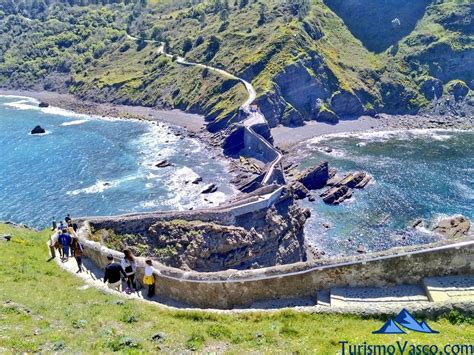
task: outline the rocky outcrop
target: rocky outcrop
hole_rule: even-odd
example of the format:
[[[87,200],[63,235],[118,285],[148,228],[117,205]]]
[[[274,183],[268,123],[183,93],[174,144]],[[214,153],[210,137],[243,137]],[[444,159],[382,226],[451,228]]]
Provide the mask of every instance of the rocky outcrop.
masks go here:
[[[445,218],[440,220],[432,227],[432,231],[439,234],[451,239],[461,238],[467,235],[471,227],[471,223],[469,219],[463,216],[455,216],[453,217]]]
[[[327,190],[319,196],[323,199],[324,203],[335,205],[342,203],[343,201],[352,197],[352,190],[345,185],[341,185],[343,186],[338,186],[332,187]]]
[[[421,87],[421,91],[424,96],[430,101],[435,99],[436,98],[440,98],[443,94],[443,85],[442,81],[436,78],[430,77],[428,77],[422,82]]]
[[[322,161],[321,163],[313,168],[307,169],[300,174],[296,180],[310,190],[317,189],[321,188],[325,186],[329,178],[329,169],[327,161]]]
[[[161,160],[163,161],[159,161],[156,165],[155,163],[155,167],[159,168],[163,168],[168,167],[173,165],[173,164],[166,160]]]
[[[456,80],[449,83],[448,82],[447,88],[448,92],[454,96],[456,100],[460,100],[467,96],[469,92],[469,88],[466,84],[466,83],[460,80]]]
[[[326,106],[322,104],[317,112],[316,119],[316,121],[323,122],[331,123],[335,124],[339,122],[339,118],[337,114]]]
[[[45,129],[38,125],[38,126],[35,127],[31,132],[32,135],[38,134],[42,134],[46,133]]]
[[[238,154],[241,150],[245,148],[244,140],[245,128],[242,126],[237,126],[237,125],[229,128],[229,132],[223,142],[222,147],[224,151],[224,154],[229,155],[234,155]]]
[[[361,189],[365,187],[372,179],[370,175],[364,172],[358,172],[354,173],[350,173],[346,175],[342,178],[335,176],[331,179],[327,183],[330,187],[320,195],[324,202],[328,204],[339,204],[345,200],[352,197],[352,189]]]
[[[364,111],[362,103],[356,95],[348,91],[341,90],[334,93],[331,98],[331,108],[337,116],[346,117],[353,117],[360,116]]]
[[[303,184],[299,182],[295,182],[295,183],[291,185],[292,193],[293,191],[293,196],[298,200],[304,199],[309,196],[310,196],[310,192]]]
[[[213,222],[206,222],[198,220],[164,220],[153,223],[145,233],[116,235],[111,229],[101,229],[95,232],[92,238],[99,240],[112,249],[121,250],[126,247],[130,248],[136,256],[150,257],[168,266],[179,268],[183,270],[193,270],[203,272],[221,271],[229,269],[250,269],[297,262],[306,260],[303,232],[304,223],[310,215],[308,210],[300,208],[289,198],[269,208],[241,216],[235,225],[225,225]]]
[[[38,106],[38,107],[42,108],[46,108],[49,107],[49,104],[45,102],[40,102]]]
[[[201,193],[203,194],[207,194],[216,192],[218,188],[216,184],[213,183],[209,185],[204,189],[203,189]]]

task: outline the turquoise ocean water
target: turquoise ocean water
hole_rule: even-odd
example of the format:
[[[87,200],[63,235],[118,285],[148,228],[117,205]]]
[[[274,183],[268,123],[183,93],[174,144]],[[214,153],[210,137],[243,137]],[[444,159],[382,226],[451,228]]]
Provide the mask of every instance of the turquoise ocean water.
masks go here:
[[[322,160],[328,160],[331,167],[335,167],[341,173],[360,170],[366,171],[374,177],[374,181],[363,190],[355,190],[353,198],[338,206],[325,205],[319,198],[316,202],[304,202],[304,205],[312,210],[312,216],[306,228],[306,235],[309,240],[329,255],[354,254],[359,245],[363,245],[367,251],[377,251],[396,246],[433,242],[440,238],[429,232],[429,225],[440,218],[460,214],[474,220],[474,131],[413,130],[408,131],[337,135],[314,139],[305,145],[310,150],[301,165],[310,166]],[[407,228],[417,218],[422,218],[427,221],[427,228],[419,230]],[[328,146],[334,150],[330,153],[326,153],[321,150]],[[332,226],[327,230],[323,224]]]
[[[185,209],[197,206],[214,206],[235,193],[229,182],[231,178],[224,163],[209,158],[209,152],[204,145],[195,139],[177,137],[164,124],[154,124],[133,120],[106,119],[77,114],[52,107],[40,109],[36,100],[22,97],[0,96],[0,220],[8,220],[36,227],[46,227],[54,217],[63,219],[67,212],[73,216],[107,215],[143,211]],[[220,187],[216,193],[205,195],[199,194],[208,183],[215,183]],[[48,131],[45,135],[35,136],[28,134],[36,125],[40,125]],[[176,166],[160,169],[153,166],[163,158],[171,162]],[[198,176],[203,177],[203,183],[196,185],[190,182]]]

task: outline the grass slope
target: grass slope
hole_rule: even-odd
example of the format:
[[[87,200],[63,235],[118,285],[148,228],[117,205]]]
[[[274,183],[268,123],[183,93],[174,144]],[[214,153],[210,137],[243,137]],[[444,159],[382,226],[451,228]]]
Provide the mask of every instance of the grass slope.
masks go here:
[[[156,306],[109,295],[95,289],[83,289],[81,280],[63,271],[54,262],[46,263],[48,256],[45,245],[49,231],[37,232],[0,225],[0,235],[13,234],[12,242],[0,241],[0,353],[29,352],[93,353],[119,351],[129,353],[154,352],[158,350],[169,352],[182,352],[190,350],[237,353],[248,352],[289,353],[310,353],[331,354],[340,350],[339,341],[343,340],[355,343],[389,344],[398,340],[419,344],[435,344],[442,346],[447,343],[455,344],[472,342],[474,327],[472,319],[453,312],[445,318],[429,321],[431,327],[441,332],[440,336],[414,334],[382,336],[370,334],[383,324],[383,319],[364,319],[356,316],[340,315],[304,314],[288,311],[272,313],[253,313],[237,315],[224,315],[194,311],[178,311],[164,310]],[[152,336],[159,333],[162,340],[152,340]]]

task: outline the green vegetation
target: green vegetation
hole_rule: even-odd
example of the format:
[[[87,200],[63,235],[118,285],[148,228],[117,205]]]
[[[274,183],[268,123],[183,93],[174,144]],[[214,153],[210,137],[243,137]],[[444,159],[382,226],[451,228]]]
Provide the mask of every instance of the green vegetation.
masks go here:
[[[15,88],[66,90],[82,98],[147,106],[174,107],[206,115],[209,121],[215,121],[214,129],[218,129],[237,119],[237,110],[247,94],[241,84],[200,68],[183,67],[158,53],[159,42],[163,41],[168,52],[223,68],[252,81],[259,95],[258,100],[271,121],[297,124],[317,116],[314,105],[316,99],[321,99],[339,116],[378,111],[393,113],[416,112],[430,102],[431,96],[419,88],[425,77],[430,76],[445,85],[452,80],[463,80],[471,90],[474,86],[474,42],[472,5],[463,0],[425,0],[416,2],[388,0],[367,7],[364,0],[198,0],[100,1],[96,0],[42,1],[20,1],[0,0],[0,85]],[[343,105],[333,105],[331,98],[339,89],[357,97],[359,107],[351,112]],[[132,41],[127,33],[138,39]]]
[[[384,320],[343,315],[305,314],[289,311],[269,313],[221,314],[192,311],[173,311],[107,294],[99,290],[84,287],[80,279],[62,270],[53,262],[46,262],[48,256],[45,243],[49,236],[49,231],[37,232],[0,225],[0,235],[9,234],[13,235],[12,242],[0,241],[0,317],[1,331],[0,353],[39,352],[72,352],[93,353],[117,351],[127,353],[150,352],[182,352],[188,350],[199,350],[203,352],[222,352],[239,353],[252,351],[269,353],[280,352],[319,353],[323,354],[336,353],[340,348],[339,341],[344,340],[354,343],[380,343],[381,337],[370,333],[382,325]],[[383,343],[405,340],[419,344],[471,343],[474,324],[472,317],[452,310],[447,316],[429,322],[433,328],[440,331],[442,336],[415,334],[384,336]]]

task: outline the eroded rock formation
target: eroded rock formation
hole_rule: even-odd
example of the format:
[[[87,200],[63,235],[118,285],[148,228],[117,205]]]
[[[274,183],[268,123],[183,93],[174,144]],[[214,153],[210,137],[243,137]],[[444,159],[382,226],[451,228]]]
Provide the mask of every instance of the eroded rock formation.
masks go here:
[[[310,215],[309,210],[298,207],[291,198],[286,198],[269,208],[239,216],[234,225],[224,225],[212,222],[176,220],[165,220],[154,223],[146,233],[118,235],[111,230],[102,229],[95,232],[93,237],[115,250],[121,250],[126,247],[130,248],[136,255],[151,257],[166,265],[183,269],[205,272],[220,271],[230,269],[242,269],[257,268],[297,262],[306,260],[306,253],[303,234],[304,223]]]

